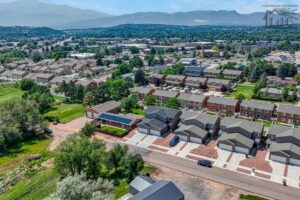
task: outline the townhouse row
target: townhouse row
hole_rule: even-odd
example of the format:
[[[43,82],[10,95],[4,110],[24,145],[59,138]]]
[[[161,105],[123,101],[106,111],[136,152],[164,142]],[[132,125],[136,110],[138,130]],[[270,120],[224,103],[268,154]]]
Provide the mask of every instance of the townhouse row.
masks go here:
[[[136,87],[132,89],[132,93],[137,94],[140,99],[144,99],[147,96],[152,95],[156,100],[162,104],[164,103],[169,99],[173,98],[177,98],[181,102],[181,106],[183,109],[196,110],[200,110],[207,109],[207,111],[212,112],[223,114],[227,116],[232,116],[237,113],[241,116],[253,119],[259,119],[266,120],[270,121],[276,118],[278,122],[291,124],[296,126],[300,125],[300,107],[286,104],[280,104],[276,105],[272,103],[264,101],[250,100],[245,100],[241,101],[231,98],[220,97],[214,96],[206,96],[199,94],[185,93],[181,93],[173,91],[159,90],[155,90],[150,87]]]

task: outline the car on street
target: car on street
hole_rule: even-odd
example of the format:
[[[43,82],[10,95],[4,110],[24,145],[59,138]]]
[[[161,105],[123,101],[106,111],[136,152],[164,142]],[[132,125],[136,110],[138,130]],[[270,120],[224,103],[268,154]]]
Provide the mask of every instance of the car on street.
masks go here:
[[[197,164],[201,166],[207,167],[210,168],[212,167],[212,162],[208,160],[198,160]]]
[[[172,147],[176,146],[176,145],[179,141],[179,137],[177,136],[175,136],[169,141],[169,145]]]

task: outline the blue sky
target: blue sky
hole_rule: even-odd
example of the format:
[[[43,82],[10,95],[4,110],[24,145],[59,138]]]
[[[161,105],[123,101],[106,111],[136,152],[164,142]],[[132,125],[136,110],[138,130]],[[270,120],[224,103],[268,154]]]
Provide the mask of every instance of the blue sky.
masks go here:
[[[199,10],[235,10],[241,13],[248,13],[260,11],[264,11],[266,9],[261,5],[270,4],[281,4],[300,5],[300,0],[38,0],[40,1],[53,4],[60,4],[69,5],[74,7],[87,9],[91,9],[106,13],[117,15],[127,13],[149,11],[172,12],[184,11]],[[0,0],[0,2],[6,2],[13,1],[15,0]]]

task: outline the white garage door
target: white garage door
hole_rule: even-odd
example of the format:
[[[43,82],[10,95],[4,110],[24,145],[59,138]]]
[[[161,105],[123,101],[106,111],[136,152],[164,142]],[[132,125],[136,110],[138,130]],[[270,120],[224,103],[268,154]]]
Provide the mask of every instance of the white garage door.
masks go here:
[[[201,138],[191,137],[190,138],[190,142],[201,144],[202,144],[202,139]]]
[[[290,159],[289,162],[289,164],[294,165],[300,166],[300,160],[294,159]]]
[[[150,134],[153,135],[157,136],[161,136],[160,132],[159,131],[151,130],[150,129]]]
[[[275,155],[271,155],[270,159],[274,161],[282,163],[286,163],[287,159],[283,157]]]
[[[235,147],[235,151],[239,153],[248,154],[249,154],[250,150],[246,148],[239,147]]]
[[[177,135],[180,139],[180,140],[184,141],[188,141],[188,140],[187,136],[177,134],[179,135]]]
[[[220,144],[217,146],[221,149],[225,150],[232,151],[232,146],[224,144]]]
[[[147,129],[139,128],[138,127],[138,132],[146,134],[148,134],[148,133]]]

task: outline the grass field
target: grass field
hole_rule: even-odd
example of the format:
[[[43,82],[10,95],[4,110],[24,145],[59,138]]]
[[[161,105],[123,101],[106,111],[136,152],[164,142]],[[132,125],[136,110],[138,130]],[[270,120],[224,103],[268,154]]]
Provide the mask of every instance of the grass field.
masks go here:
[[[245,99],[250,99],[252,98],[254,85],[252,84],[244,84],[242,85],[238,85],[233,92],[230,93],[226,96],[229,97],[235,97],[240,94],[242,94],[247,98]]]
[[[2,103],[2,102],[16,99],[21,98],[21,97],[24,92],[17,88],[14,87],[16,86],[0,86],[0,103]]]
[[[18,164],[22,163],[23,159],[31,155],[44,152],[52,140],[52,137],[46,136],[41,136],[22,142],[15,146],[10,148],[7,152],[1,153],[0,154],[0,170],[1,172],[5,172],[6,170],[10,170],[12,166],[16,166]]]
[[[17,199],[28,200],[41,200],[45,198],[55,191],[56,189],[56,185],[59,180],[59,176],[55,170],[46,168],[41,169],[43,170],[39,170],[34,173],[34,174],[29,176],[29,175],[25,176],[18,180],[14,186],[11,189],[4,193],[0,195],[0,199],[13,200]]]
[[[62,123],[66,123],[75,119],[83,116],[85,110],[83,105],[81,104],[69,104],[64,103],[57,105],[53,106],[51,110],[44,115],[49,121],[53,121],[54,118],[56,118]]]

